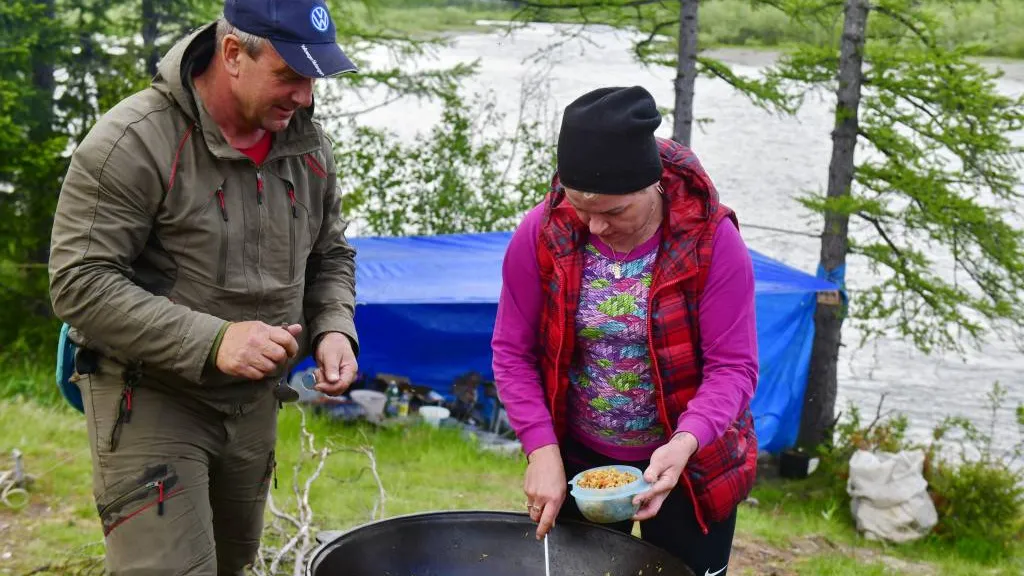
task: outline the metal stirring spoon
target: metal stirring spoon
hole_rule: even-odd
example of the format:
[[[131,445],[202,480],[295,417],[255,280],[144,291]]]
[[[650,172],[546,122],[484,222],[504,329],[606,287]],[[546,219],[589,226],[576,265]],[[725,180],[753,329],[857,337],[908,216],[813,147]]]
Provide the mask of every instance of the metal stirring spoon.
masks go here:
[[[548,543],[548,536],[549,535],[545,534],[544,539],[544,546],[545,568],[545,576],[550,576],[549,550]]]

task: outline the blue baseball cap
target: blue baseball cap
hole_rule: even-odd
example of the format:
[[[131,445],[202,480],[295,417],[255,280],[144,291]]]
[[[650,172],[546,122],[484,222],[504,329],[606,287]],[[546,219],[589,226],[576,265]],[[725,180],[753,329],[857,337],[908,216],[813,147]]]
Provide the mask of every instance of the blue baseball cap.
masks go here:
[[[224,17],[235,27],[242,31],[267,39],[290,67],[300,75],[312,78],[328,77],[343,73],[357,71],[356,67],[336,42],[336,32],[333,20],[324,0],[225,0]]]

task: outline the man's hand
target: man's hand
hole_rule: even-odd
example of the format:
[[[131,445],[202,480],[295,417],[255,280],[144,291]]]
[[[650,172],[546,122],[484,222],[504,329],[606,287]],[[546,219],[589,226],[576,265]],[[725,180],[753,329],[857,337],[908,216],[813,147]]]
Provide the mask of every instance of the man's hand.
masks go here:
[[[216,358],[216,366],[223,373],[252,380],[259,380],[267,377],[276,371],[299,352],[296,337],[301,333],[302,325],[295,324],[285,327],[271,326],[259,321],[230,323],[224,334]]]
[[[329,396],[336,396],[344,393],[356,378],[358,366],[352,346],[348,337],[338,332],[329,332],[322,337],[315,352],[315,357],[318,367],[315,373],[317,390]]]
[[[644,474],[644,480],[654,485],[647,491],[637,495],[634,499],[634,504],[639,504],[640,508],[632,520],[647,520],[656,516],[666,498],[676,486],[683,471],[689,459],[699,446],[695,437],[686,431],[676,435],[666,444],[657,449],[651,456],[650,464]]]
[[[525,477],[524,486],[529,514],[532,520],[538,523],[536,538],[541,540],[553,525],[567,494],[567,483],[558,445],[547,445],[533,451],[528,457],[529,462]]]

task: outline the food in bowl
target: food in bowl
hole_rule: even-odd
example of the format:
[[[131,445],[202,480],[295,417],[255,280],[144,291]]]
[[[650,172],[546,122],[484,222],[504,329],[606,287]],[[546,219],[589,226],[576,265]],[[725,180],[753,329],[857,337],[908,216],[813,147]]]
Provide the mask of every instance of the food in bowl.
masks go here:
[[[640,507],[632,502],[635,496],[649,489],[650,484],[643,480],[641,471],[634,467],[617,465],[594,468],[577,474],[569,483],[573,486],[571,493],[582,515],[591,522],[606,524],[630,520]]]
[[[627,471],[622,471],[612,468],[602,468],[585,471],[576,485],[582,488],[595,489],[604,489],[615,488],[627,485],[635,481],[637,476]]]

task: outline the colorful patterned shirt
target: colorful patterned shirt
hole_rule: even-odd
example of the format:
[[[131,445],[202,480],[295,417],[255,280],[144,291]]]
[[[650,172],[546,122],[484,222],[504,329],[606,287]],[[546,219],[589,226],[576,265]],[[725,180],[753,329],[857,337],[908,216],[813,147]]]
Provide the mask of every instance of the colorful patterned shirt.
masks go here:
[[[587,246],[580,300],[576,320],[578,351],[571,370],[570,413],[574,436],[589,447],[610,457],[631,460],[645,460],[664,438],[665,431],[658,419],[647,341],[647,321],[648,298],[659,235],[655,234],[652,240],[638,246],[625,262],[613,259],[607,247],[594,240]]]

